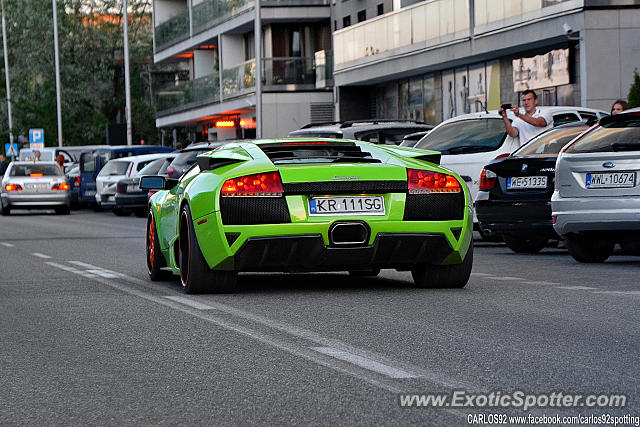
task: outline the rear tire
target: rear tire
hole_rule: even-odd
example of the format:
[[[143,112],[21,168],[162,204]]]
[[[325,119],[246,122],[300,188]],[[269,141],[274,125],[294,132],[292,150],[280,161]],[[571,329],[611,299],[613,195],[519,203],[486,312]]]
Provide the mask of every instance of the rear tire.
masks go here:
[[[614,242],[607,240],[602,240],[597,237],[592,237],[581,235],[573,235],[569,236],[564,236],[568,251],[575,260],[582,263],[600,263],[606,261],[613,252]]]
[[[412,269],[411,272],[416,287],[423,288],[463,288],[469,280],[473,264],[473,241],[472,241],[463,262],[459,264],[449,265],[439,265],[423,264]]]
[[[212,270],[208,265],[202,254],[198,244],[189,205],[186,205],[181,209],[178,248],[179,246],[179,254],[178,259],[180,270],[180,279],[186,294],[212,293],[228,293],[233,291],[236,285],[237,275],[236,271],[230,271]]]
[[[153,213],[150,211],[148,215],[147,223],[146,244],[146,259],[147,269],[150,280],[157,281],[168,278],[169,272],[161,269],[166,266],[166,261],[160,249],[160,245],[154,218]]]
[[[516,253],[520,253],[533,254],[539,252],[546,246],[548,239],[544,238],[535,238],[520,236],[509,234],[504,234],[503,239],[507,247]]]
[[[368,270],[350,270],[348,271],[349,275],[356,277],[374,277],[378,276],[381,270],[378,268],[366,271]]]

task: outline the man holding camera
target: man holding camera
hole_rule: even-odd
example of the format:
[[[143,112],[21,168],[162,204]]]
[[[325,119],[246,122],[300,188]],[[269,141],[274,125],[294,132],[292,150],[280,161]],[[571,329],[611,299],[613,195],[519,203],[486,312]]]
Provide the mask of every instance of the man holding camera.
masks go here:
[[[509,104],[503,104],[498,112],[503,118],[507,132],[513,138],[519,136],[521,145],[527,142],[534,137],[553,126],[553,116],[549,113],[545,114],[537,107],[538,101],[536,93],[532,90],[525,90],[522,94],[522,103],[525,113],[521,114],[518,106],[512,106]],[[507,116],[507,111],[510,107],[516,118],[512,123]]]

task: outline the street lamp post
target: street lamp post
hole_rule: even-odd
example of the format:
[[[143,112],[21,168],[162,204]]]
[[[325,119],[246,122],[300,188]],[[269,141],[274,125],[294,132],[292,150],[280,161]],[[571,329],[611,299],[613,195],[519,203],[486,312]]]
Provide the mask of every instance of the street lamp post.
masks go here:
[[[54,43],[55,68],[56,88],[57,110],[58,143],[58,147],[62,147],[62,128],[61,105],[60,71],[59,62],[58,36],[57,19],[57,11],[56,0],[52,0],[53,10]]]
[[[124,54],[125,76],[125,95],[126,101],[125,114],[127,133],[127,144],[132,146],[132,135],[131,112],[130,80],[129,71],[129,60],[128,37],[128,23],[127,0],[123,0],[123,7],[122,11],[123,15],[123,26]]]
[[[261,4],[260,0],[255,0],[255,6],[256,15],[254,24],[256,72],[255,80],[256,88],[255,86],[256,109],[256,138],[263,138],[262,131],[263,131],[262,122],[262,37],[261,8]]]
[[[13,135],[12,118],[10,85],[8,60],[7,41],[5,25],[5,21],[4,4],[3,0],[0,0],[0,3],[2,11],[2,25],[3,47],[4,53],[5,75],[6,86],[7,102],[8,121],[9,131],[9,135],[10,143],[12,144],[14,140]]]

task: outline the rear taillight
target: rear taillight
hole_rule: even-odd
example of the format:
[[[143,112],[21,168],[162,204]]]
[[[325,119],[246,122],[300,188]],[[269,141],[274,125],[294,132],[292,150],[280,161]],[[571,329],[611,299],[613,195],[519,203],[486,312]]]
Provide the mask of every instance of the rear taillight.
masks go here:
[[[30,176],[32,178],[42,178],[44,176],[43,173],[31,173]]]
[[[221,197],[248,197],[252,196],[273,197],[278,197],[283,195],[283,189],[281,179],[278,172],[268,172],[244,176],[227,180],[222,186]]]
[[[479,190],[489,190],[495,186],[497,176],[495,172],[489,170],[483,169],[481,172],[479,182]]]
[[[410,169],[407,169],[408,183],[408,189],[410,194],[425,193],[458,193],[462,191],[460,183],[453,175],[430,171]]]
[[[495,156],[496,161],[498,159],[505,158],[510,156],[510,153],[505,153],[500,155],[499,154],[496,158]]]
[[[166,171],[168,177],[171,177],[175,172],[175,168],[169,165]]]
[[[76,176],[74,179],[73,187],[75,188],[79,188],[81,183],[81,178],[80,176]]]
[[[5,190],[8,192],[15,191],[21,191],[24,189],[18,184],[6,184],[5,186]]]
[[[69,185],[66,183],[58,183],[60,184],[55,184],[52,186],[52,190],[56,190],[67,191],[69,190]]]

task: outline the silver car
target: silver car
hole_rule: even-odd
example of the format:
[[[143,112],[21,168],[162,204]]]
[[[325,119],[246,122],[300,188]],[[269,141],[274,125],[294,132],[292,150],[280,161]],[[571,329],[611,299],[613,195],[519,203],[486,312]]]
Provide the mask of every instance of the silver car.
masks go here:
[[[552,213],[555,231],[564,238],[571,255],[579,262],[603,262],[610,256],[616,243],[620,244],[624,250],[634,254],[640,254],[640,107],[623,113],[604,118],[590,130],[564,148],[557,159],[555,190],[552,197]]]
[[[59,214],[69,214],[69,186],[60,166],[54,162],[42,162],[27,161],[23,162],[12,162],[9,166],[2,179],[0,191],[0,205],[3,215],[9,215],[12,209],[54,209]]]

